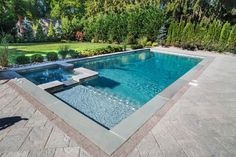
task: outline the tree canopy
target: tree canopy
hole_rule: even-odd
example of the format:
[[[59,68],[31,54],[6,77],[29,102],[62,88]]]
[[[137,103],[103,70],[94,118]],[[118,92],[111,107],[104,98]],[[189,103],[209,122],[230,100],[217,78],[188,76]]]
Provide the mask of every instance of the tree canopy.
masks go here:
[[[25,42],[34,42],[46,40],[76,40],[77,38],[89,41],[102,42],[113,42],[122,43],[125,41],[132,44],[136,44],[144,39],[153,42],[159,41],[159,42],[177,46],[183,44],[192,44],[204,46],[204,48],[221,47],[222,50],[228,47],[234,47],[236,16],[236,0],[144,0],[54,0],[0,0],[0,32],[11,34],[15,38],[14,41]],[[33,29],[32,26],[38,26],[37,29]],[[37,25],[40,20],[40,26]],[[16,39],[20,37],[20,41]]]

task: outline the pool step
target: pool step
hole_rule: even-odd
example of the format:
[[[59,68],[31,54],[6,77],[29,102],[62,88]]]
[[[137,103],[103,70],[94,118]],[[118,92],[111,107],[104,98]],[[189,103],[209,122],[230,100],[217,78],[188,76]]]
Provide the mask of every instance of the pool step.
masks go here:
[[[63,83],[59,81],[52,81],[52,82],[41,84],[37,86],[40,87],[40,88],[49,92],[54,92],[60,90],[62,90],[64,86],[64,83]]]
[[[81,82],[89,80],[97,77],[98,76],[98,72],[90,70],[91,69],[87,69],[85,68],[82,67],[74,69],[74,72],[78,74],[78,75],[72,77],[73,80],[78,82],[81,83]]]
[[[67,63],[58,63],[58,65],[64,69],[71,69],[75,66],[73,64]]]
[[[103,92],[92,87],[89,87],[81,85],[77,85],[77,86],[71,88],[54,94],[62,100],[81,112],[108,128],[112,128],[122,120],[124,119],[134,112],[135,112],[136,108],[132,105],[124,100],[120,100],[112,95],[108,94],[104,94]]]
[[[109,95],[107,92],[100,89],[95,88],[91,86],[86,86],[89,90],[99,95],[102,95],[106,97],[112,101],[117,102],[121,102],[127,104],[128,104],[134,108],[134,110],[138,109],[140,105],[138,102],[135,102],[124,98],[114,94],[109,93]]]

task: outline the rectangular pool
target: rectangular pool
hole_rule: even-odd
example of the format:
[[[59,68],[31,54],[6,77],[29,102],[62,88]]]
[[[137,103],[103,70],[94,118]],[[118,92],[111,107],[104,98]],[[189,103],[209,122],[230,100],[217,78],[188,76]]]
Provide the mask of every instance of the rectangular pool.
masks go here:
[[[163,53],[153,52],[149,50],[142,50],[134,52],[95,58],[76,62],[73,62],[74,68],[83,67],[96,71],[100,74],[98,77],[89,81],[86,81],[81,84],[67,87],[63,90],[52,94],[70,106],[107,129],[111,129],[123,120],[139,109],[154,97],[199,63],[202,59],[193,57],[189,57],[177,55],[172,55]],[[25,72],[20,74],[37,85],[57,80],[61,81],[65,81],[70,79],[76,75],[72,70],[67,70],[57,67],[49,68]]]

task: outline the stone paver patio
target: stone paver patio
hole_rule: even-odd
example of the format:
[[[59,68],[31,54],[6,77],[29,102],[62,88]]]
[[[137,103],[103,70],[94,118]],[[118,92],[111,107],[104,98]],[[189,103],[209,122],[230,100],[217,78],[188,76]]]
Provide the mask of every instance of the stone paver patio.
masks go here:
[[[86,152],[78,146],[79,145],[64,133],[56,126],[51,122],[41,113],[36,109],[4,81],[1,81],[0,88],[0,124],[3,124],[2,119],[7,117],[16,122],[15,124],[4,129],[1,128],[3,126],[0,126],[0,156],[3,157],[15,157],[13,156],[22,157],[48,157],[59,156],[63,157],[66,156],[70,157],[75,156],[88,156]]]
[[[161,50],[165,50],[208,55],[216,57],[214,60],[189,88],[177,101],[173,106],[151,130],[144,137],[138,144],[131,144],[133,149],[124,150],[119,156],[142,157],[197,157],[235,157],[236,155],[236,61],[236,57],[228,55],[224,55],[202,52],[188,52],[173,48],[169,49],[161,48]],[[9,127],[4,128],[0,125],[0,156],[3,157],[9,156],[10,157],[18,156],[23,157],[39,156],[46,157],[67,157],[77,157],[94,156],[93,150],[86,148],[82,148],[70,137],[31,104],[5,80],[0,80],[0,124],[4,123],[4,118],[10,118],[12,123]]]

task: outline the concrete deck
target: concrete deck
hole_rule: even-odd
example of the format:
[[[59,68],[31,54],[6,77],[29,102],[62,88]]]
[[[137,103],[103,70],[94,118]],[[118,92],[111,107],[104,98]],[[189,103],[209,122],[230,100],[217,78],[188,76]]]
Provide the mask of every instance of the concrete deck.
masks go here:
[[[111,156],[147,157],[165,156],[174,157],[178,156],[183,157],[232,157],[236,156],[236,57],[204,52],[190,52],[172,48],[158,48],[158,50],[186,53],[189,54],[215,56],[214,60],[202,74],[187,87],[186,91],[175,97],[168,112],[159,117],[160,120],[152,119],[151,123],[139,130],[135,136],[130,138],[141,139],[134,142],[128,141],[118,150]],[[94,150],[92,146],[83,144],[88,142],[85,140],[80,142],[76,142],[71,134],[62,129],[58,123],[54,123],[54,119],[47,118],[40,110],[35,107],[34,103],[25,98],[26,97],[12,86],[11,81],[2,79],[0,82],[0,156],[8,156],[12,157],[17,156],[68,156],[72,157],[76,156],[109,156],[99,150]],[[8,119],[2,119],[7,117],[12,117],[10,124]],[[5,129],[2,124],[11,125]],[[28,118],[22,121],[21,118]]]

